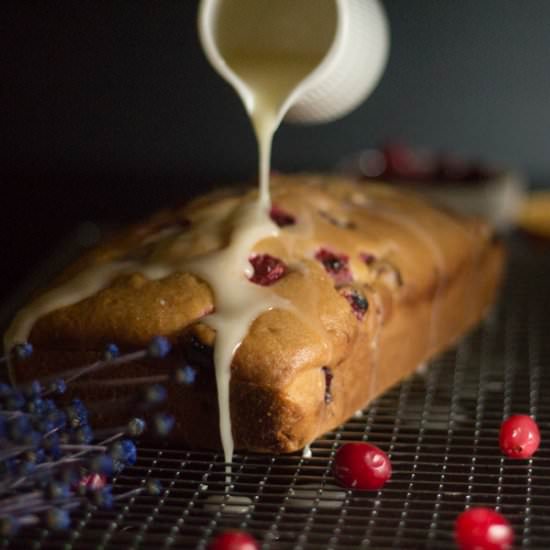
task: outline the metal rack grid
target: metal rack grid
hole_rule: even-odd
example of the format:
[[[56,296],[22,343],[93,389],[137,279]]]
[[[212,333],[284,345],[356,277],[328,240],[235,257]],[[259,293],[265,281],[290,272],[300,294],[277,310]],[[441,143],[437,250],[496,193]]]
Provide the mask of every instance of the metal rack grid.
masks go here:
[[[468,505],[483,505],[499,509],[513,524],[518,548],[550,548],[550,410],[550,401],[544,399],[550,388],[550,249],[514,244],[512,250],[511,265],[500,303],[479,328],[434,362],[424,373],[418,373],[376,400],[365,412],[312,444],[313,458],[298,456],[235,455],[232,496],[248,497],[251,503],[246,511],[236,511],[225,490],[224,469],[221,454],[168,448],[140,448],[138,464],[115,479],[115,490],[123,492],[146,482],[148,476],[161,479],[164,489],[159,498],[142,494],[118,503],[113,511],[105,511],[92,508],[74,513],[72,531],[59,535],[40,528],[27,529],[13,541],[2,541],[5,548],[123,549],[206,548],[212,535],[229,528],[244,528],[256,536],[264,549],[320,549],[453,548],[453,520]],[[334,485],[330,469],[336,448],[343,442],[369,439],[390,453],[394,473],[391,481],[379,492],[347,492]],[[542,447],[531,460],[515,461],[504,458],[498,450],[498,429],[503,418],[512,413],[526,413],[536,416],[542,432]],[[221,505],[212,505],[212,496],[221,499]]]

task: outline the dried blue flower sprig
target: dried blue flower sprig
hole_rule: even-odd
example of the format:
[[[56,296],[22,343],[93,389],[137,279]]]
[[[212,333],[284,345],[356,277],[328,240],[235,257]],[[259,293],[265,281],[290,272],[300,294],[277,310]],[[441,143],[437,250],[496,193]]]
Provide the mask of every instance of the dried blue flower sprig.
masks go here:
[[[89,410],[81,400],[73,399],[68,405],[57,402],[69,386],[82,376],[144,358],[163,358],[171,352],[171,345],[165,337],[155,337],[145,349],[124,354],[113,344],[107,346],[102,360],[68,371],[61,376],[43,381],[35,381],[18,388],[0,382],[0,536],[13,536],[21,527],[40,524],[55,530],[67,529],[70,524],[70,512],[84,503],[110,508],[116,501],[145,491],[156,496],[163,490],[158,480],[150,479],[145,485],[122,494],[114,495],[107,481],[109,477],[136,463],[137,450],[132,438],[138,437],[146,430],[146,421],[139,417],[132,418],[126,425],[94,432],[89,422]],[[152,428],[158,435],[165,436],[173,429],[175,418],[166,412],[159,412],[153,417]],[[146,389],[146,407],[158,405],[166,399],[167,393],[163,385],[156,383]],[[9,360],[18,361],[28,359],[33,351],[32,346],[26,343],[17,345],[12,351]],[[174,381],[189,385],[194,382],[195,372],[186,366],[176,370]],[[1,358],[0,363],[7,362],[7,358]]]

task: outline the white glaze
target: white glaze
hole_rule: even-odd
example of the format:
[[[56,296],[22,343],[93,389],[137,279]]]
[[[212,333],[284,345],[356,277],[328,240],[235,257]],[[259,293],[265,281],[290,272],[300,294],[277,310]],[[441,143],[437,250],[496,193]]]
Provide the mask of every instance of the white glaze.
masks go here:
[[[232,359],[254,320],[261,313],[277,306],[284,306],[284,302],[268,289],[250,284],[242,275],[252,276],[252,269],[248,259],[254,244],[266,237],[278,235],[278,229],[269,216],[270,201],[269,186],[270,159],[273,136],[286,109],[284,104],[294,88],[315,66],[314,62],[296,61],[291,58],[276,60],[269,56],[247,57],[231,51],[223,52],[228,63],[246,85],[254,101],[243,101],[250,117],[257,138],[259,158],[259,198],[256,204],[248,206],[238,219],[238,230],[232,236],[232,242],[227,252],[214,254],[210,260],[191,264],[189,270],[203,278],[214,288],[216,313],[207,317],[204,321],[217,331],[214,355],[220,416],[220,431],[226,464],[230,463],[234,446],[231,425],[229,397],[230,371]]]
[[[231,242],[228,248],[187,265],[187,269],[207,281],[213,289],[216,307],[216,311],[202,320],[216,330],[214,358],[218,396],[220,431],[226,464],[231,462],[234,448],[231,425],[229,393],[232,359],[254,319],[264,312],[278,306],[283,308],[286,303],[269,289],[250,283],[248,277],[254,274],[248,258],[255,243],[266,237],[278,235],[278,228],[259,204],[248,205],[237,219],[237,228],[232,234]]]
[[[33,326],[38,319],[57,309],[74,304],[96,293],[109,284],[113,279],[122,274],[136,270],[138,266],[133,262],[114,262],[94,267],[82,272],[64,284],[44,294],[17,313],[4,336],[4,348],[7,357],[15,344],[27,341]]]

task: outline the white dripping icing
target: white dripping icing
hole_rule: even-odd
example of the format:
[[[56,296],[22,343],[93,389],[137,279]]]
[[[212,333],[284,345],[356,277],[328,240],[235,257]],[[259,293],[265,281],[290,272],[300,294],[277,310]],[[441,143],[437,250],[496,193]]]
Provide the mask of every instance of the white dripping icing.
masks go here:
[[[151,279],[159,279],[178,271],[191,272],[208,282],[214,294],[216,307],[215,312],[202,320],[216,330],[214,357],[218,395],[220,431],[226,464],[232,461],[234,445],[231,427],[229,394],[232,359],[254,320],[262,313],[274,307],[284,307],[285,303],[268,289],[257,286],[248,281],[252,269],[248,260],[254,245],[265,238],[278,236],[278,228],[270,219],[269,175],[272,138],[284,115],[292,103],[297,86],[317,67],[327,53],[333,37],[334,28],[322,21],[321,32],[316,32],[313,24],[309,33],[317,42],[307,55],[298,55],[290,48],[260,50],[253,56],[236,48],[233,39],[235,35],[231,9],[242,8],[243,2],[227,1],[221,5],[229,12],[219,18],[218,26],[220,54],[238,78],[239,86],[235,86],[251,119],[258,143],[259,161],[259,196],[256,202],[243,204],[239,211],[226,248],[186,262],[164,254],[162,238],[151,262],[145,260],[125,263],[109,263],[83,272],[70,281],[44,295],[18,314],[4,338],[5,349],[9,351],[16,343],[26,341],[35,322],[41,317],[59,308],[73,304],[93,295],[110,284],[117,276],[138,272]],[[279,6],[286,11],[283,29],[287,31],[297,8],[314,16],[317,10],[311,0],[293,0]],[[204,229],[209,228],[209,220],[203,220]],[[256,2],[249,2],[248,8],[252,9]]]
[[[216,331],[214,358],[218,397],[220,433],[226,463],[231,463],[234,447],[231,424],[229,395],[232,359],[252,323],[260,314],[277,306],[284,306],[285,302],[269,289],[251,283],[248,279],[254,272],[248,259],[254,245],[265,237],[278,235],[278,228],[270,219],[265,209],[258,202],[245,206],[240,216],[237,216],[237,226],[231,235],[231,243],[227,248],[187,264],[186,268],[209,283],[214,292],[215,313],[206,317],[202,320]]]
[[[308,459],[312,458],[312,451],[309,443],[304,447],[302,454],[302,456],[304,459]]]
[[[9,353],[15,344],[27,341],[34,323],[43,316],[57,309],[71,305],[99,291],[110,281],[119,274],[130,272],[138,266],[132,262],[114,262],[95,267],[82,272],[61,286],[46,293],[18,312],[4,335],[4,348],[6,356],[9,357]]]

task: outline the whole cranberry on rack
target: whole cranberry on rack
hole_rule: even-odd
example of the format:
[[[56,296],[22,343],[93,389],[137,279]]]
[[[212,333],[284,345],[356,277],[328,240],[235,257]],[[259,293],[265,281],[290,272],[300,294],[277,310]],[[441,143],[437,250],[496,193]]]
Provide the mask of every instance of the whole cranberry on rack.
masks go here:
[[[377,490],[381,488],[391,476],[392,470],[390,460],[386,453],[374,445],[364,442],[355,442],[353,443],[347,443],[340,447],[336,454],[333,469],[334,476],[339,483],[346,488],[364,490]]]
[[[508,521],[499,513],[491,509],[483,507],[474,507],[463,512],[459,515],[455,524],[455,540],[460,550],[507,550],[512,547],[514,536],[513,530]]]
[[[208,547],[208,550],[259,550],[259,546],[256,540],[249,534],[243,531],[226,531],[215,538]]]
[[[511,458],[523,459],[530,458],[538,449],[540,445],[540,432],[537,424],[530,416],[524,415],[514,415],[507,418],[502,424],[500,429],[499,440],[500,447],[503,453]]]

